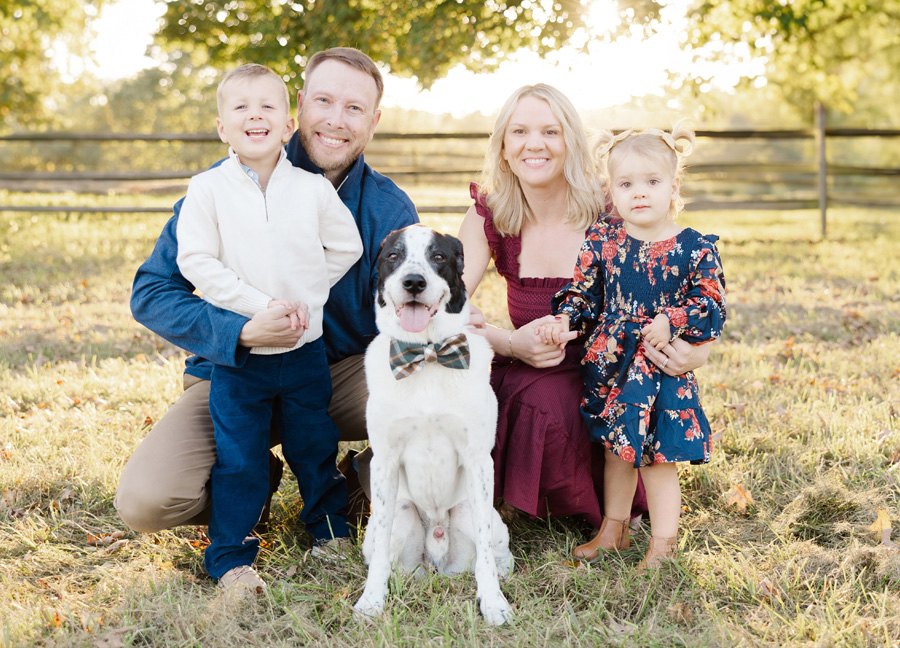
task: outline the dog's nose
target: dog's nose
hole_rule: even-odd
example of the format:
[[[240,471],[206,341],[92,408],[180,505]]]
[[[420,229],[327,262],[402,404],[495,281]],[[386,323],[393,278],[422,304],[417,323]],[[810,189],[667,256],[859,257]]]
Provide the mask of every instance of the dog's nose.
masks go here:
[[[409,293],[414,295],[423,292],[427,286],[427,282],[423,276],[416,274],[411,274],[404,277],[402,284],[403,288]]]

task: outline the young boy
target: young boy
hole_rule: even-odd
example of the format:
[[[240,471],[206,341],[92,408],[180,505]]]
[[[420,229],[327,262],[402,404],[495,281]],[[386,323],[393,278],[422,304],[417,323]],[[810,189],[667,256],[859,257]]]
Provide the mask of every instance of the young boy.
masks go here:
[[[259,518],[268,494],[268,454],[271,416],[277,417],[283,453],[297,478],[304,505],[300,517],[318,544],[334,538],[348,536],[346,487],[335,465],[339,432],[327,414],[331,393],[331,381],[322,337],[322,312],[329,290],[362,255],[362,243],[353,218],[328,180],[295,167],[286,159],[283,145],[294,129],[287,89],[282,79],[266,66],[247,64],[229,72],[217,88],[218,134],[230,147],[228,160],[191,180],[177,226],[178,264],[182,274],[214,305],[250,317],[264,308],[278,308],[303,334],[295,348],[255,347],[240,369],[215,364],[212,372],[209,409],[214,423],[217,460],[211,475],[210,545],[205,552],[205,568],[224,588],[245,587],[260,593],[266,586],[252,567],[260,542],[248,537]]]

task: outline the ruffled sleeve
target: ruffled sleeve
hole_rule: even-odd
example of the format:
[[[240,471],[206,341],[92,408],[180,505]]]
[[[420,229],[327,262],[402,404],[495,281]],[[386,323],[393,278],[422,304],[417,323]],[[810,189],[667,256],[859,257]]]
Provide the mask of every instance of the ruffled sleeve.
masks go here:
[[[603,245],[607,238],[607,224],[599,221],[591,227],[580,251],[573,274],[573,280],[554,296],[551,303],[551,309],[554,315],[568,315],[570,329],[585,333],[590,332],[599,319],[603,303],[603,292],[604,288],[602,267]]]
[[[721,259],[715,244],[718,239],[714,234],[699,237],[697,245],[691,254],[691,264],[690,287],[683,302],[679,306],[666,308],[662,310],[669,319],[672,338],[681,337],[694,345],[716,339],[721,335],[726,317],[725,294],[725,282]]]
[[[484,220],[484,230],[496,269],[500,275],[509,280],[519,280],[518,265],[518,257],[521,252],[521,236],[504,236],[494,229],[494,216],[487,204],[487,194],[481,193],[477,184],[473,182],[470,185],[470,194],[474,202],[476,211]]]

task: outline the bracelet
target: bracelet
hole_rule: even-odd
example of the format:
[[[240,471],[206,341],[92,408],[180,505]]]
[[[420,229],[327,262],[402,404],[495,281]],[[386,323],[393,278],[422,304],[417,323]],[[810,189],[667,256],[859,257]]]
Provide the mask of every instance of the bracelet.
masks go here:
[[[513,350],[511,339],[512,334],[514,330],[514,329],[509,331],[508,339],[508,343],[509,353],[511,359],[516,360],[517,358],[514,353]]]

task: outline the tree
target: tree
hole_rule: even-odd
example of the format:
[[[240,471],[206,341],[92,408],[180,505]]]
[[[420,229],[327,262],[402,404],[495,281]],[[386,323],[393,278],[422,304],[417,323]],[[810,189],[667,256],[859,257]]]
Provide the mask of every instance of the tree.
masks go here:
[[[73,79],[64,81],[62,72],[53,62],[54,53],[66,53],[73,56],[87,55],[88,39],[84,36],[90,20],[106,0],[30,0],[26,2],[0,2],[0,124],[10,124],[21,116],[27,116],[30,122],[47,120],[53,117],[53,98],[62,99],[70,86],[78,83]]]
[[[779,88],[787,100],[808,116],[817,102],[846,113],[852,112],[859,99],[857,90],[861,82],[885,71],[900,68],[900,39],[896,28],[900,23],[900,0],[701,0],[689,8],[686,46],[695,51],[695,61],[720,60],[749,55],[763,58],[766,63],[765,75],[768,82]],[[698,86],[709,80],[696,76],[692,81]]]
[[[586,9],[581,0],[325,0],[170,0],[156,43],[171,53],[177,49],[189,56],[194,65],[210,64],[219,67],[230,67],[240,62],[263,62],[287,77],[297,78],[311,53],[333,46],[356,46],[376,60],[387,65],[391,72],[403,76],[415,76],[425,89],[460,62],[473,71],[492,71],[508,54],[525,47],[544,54],[563,45],[582,25]]]

